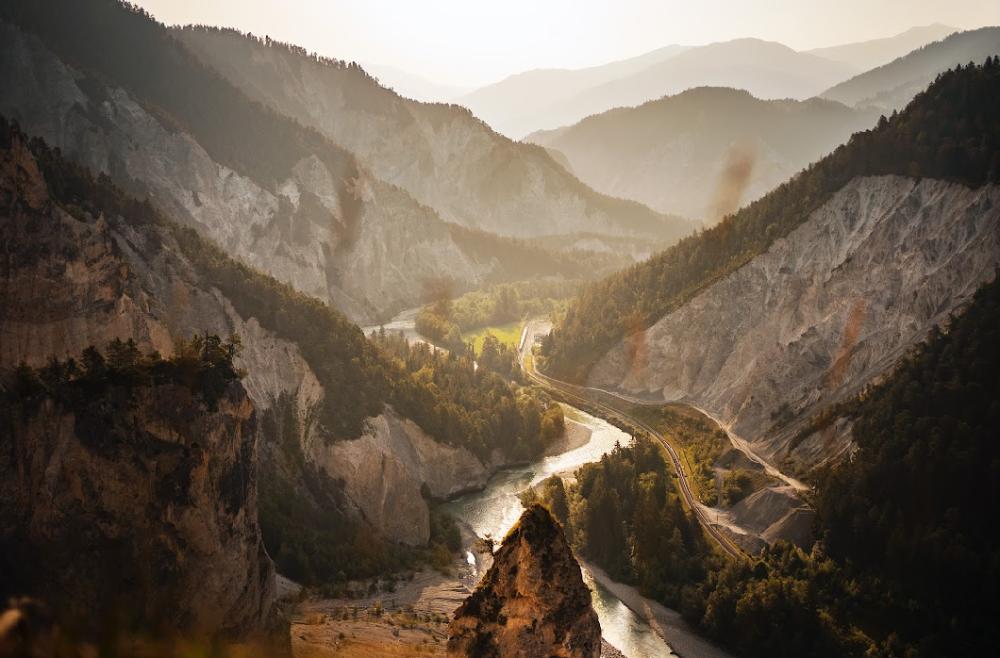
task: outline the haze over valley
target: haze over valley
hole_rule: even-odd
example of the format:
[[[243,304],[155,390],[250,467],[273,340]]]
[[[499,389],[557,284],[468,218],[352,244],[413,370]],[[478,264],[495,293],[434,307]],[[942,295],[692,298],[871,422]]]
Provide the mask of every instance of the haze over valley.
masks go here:
[[[186,0],[8,0],[0,4],[0,607],[0,658],[255,656],[307,658],[386,656],[625,658],[988,656],[996,645],[998,442],[1000,287],[1000,8],[977,2],[794,3],[512,2],[501,8],[468,3],[199,3]]]

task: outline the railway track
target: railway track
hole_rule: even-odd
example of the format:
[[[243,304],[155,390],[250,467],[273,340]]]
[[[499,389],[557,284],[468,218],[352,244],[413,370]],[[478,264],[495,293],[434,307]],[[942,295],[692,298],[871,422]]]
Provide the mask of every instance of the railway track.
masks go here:
[[[749,558],[748,554],[714,524],[709,519],[692,491],[680,457],[677,451],[664,435],[646,423],[624,412],[594,398],[593,392],[587,388],[552,378],[526,366],[522,358],[522,366],[526,374],[531,380],[547,389],[556,391],[559,395],[597,409],[608,419],[615,419],[638,428],[657,440],[664,448],[669,456],[678,479],[680,491],[687,505],[694,513],[699,522],[706,532],[716,543],[724,553],[736,559]],[[601,391],[601,394],[615,397],[613,393]],[[521,343],[523,355],[524,338]]]

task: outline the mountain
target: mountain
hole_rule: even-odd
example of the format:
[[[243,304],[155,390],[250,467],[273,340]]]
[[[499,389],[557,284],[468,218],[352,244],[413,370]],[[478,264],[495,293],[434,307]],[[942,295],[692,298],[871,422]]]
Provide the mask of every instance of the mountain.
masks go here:
[[[11,83],[0,90],[0,111],[89,168],[105,173],[135,195],[150,198],[160,209],[202,232],[230,254],[342,310],[357,321],[377,321],[422,301],[426,281],[450,277],[460,287],[551,275],[577,275],[559,271],[566,263],[579,272],[593,269],[594,260],[579,256],[561,261],[528,245],[449,223],[400,188],[377,177],[352,153],[312,130],[254,102],[192,54],[163,27],[141,12],[107,0],[65,3],[54,0],[38,3],[7,3],[0,12],[0,70]],[[632,203],[638,214],[658,224],[661,216]],[[99,52],[89,46],[96,40],[105,45]]]
[[[62,205],[68,197],[56,188],[41,145],[28,146],[24,137],[0,121],[0,196],[3,200],[0,298],[3,347],[0,362],[0,423],[4,427],[0,460],[0,594],[25,593],[44,597],[72,626],[98,629],[100,620],[167,631],[241,634],[262,628],[271,614],[275,596],[274,567],[264,548],[257,514],[258,414],[222,343],[215,352],[204,342],[170,344],[169,323],[184,323],[183,310],[159,323],[140,309],[148,304],[162,309],[176,302],[192,315],[218,304],[210,292],[193,289],[183,276],[175,280],[171,293],[149,297],[148,272],[129,267],[127,253],[137,249],[171,260],[143,229],[115,235],[116,218],[96,217]],[[117,343],[105,355],[85,348],[113,336],[134,337],[137,342]],[[137,345],[171,355],[140,360]]]
[[[438,83],[418,75],[390,66],[367,63],[363,63],[363,68],[375,76],[381,85],[394,91],[402,97],[424,102],[448,102],[468,92],[470,88]]]
[[[539,69],[518,73],[454,99],[456,103],[465,106],[499,132],[515,139],[540,128],[562,125],[563,119],[559,116],[550,116],[553,107],[589,89],[638,72],[687,50],[687,46],[669,45],[662,48],[634,57],[602,65],[579,69]]]
[[[982,61],[989,56],[1000,54],[1000,27],[985,27],[979,29],[956,33],[941,40],[924,46],[873,70],[868,71],[843,82],[823,92],[821,97],[838,101],[848,105],[873,107],[885,113],[901,109],[920,91],[927,87],[938,75],[959,64]]]
[[[993,277],[1000,260],[1000,65],[991,57],[984,66],[965,67],[945,74],[896,117],[860,134],[796,177],[709,230],[584,291],[543,346],[546,367],[552,374],[659,400],[686,402],[703,409],[771,462],[803,473],[850,450],[849,427],[816,425],[830,410],[888,371],[933,329],[968,302],[975,290]]]
[[[591,85],[569,96],[553,101],[541,112],[534,112],[532,122],[524,124],[522,134],[569,125],[591,115],[601,113],[613,108],[639,105],[648,101],[696,87],[709,86],[730,87],[747,90],[759,98],[808,98],[857,72],[852,66],[793,50],[781,44],[755,39],[739,39],[686,49],[633,72],[627,72],[607,81]],[[509,101],[517,107],[524,107],[524,97],[513,95]]]
[[[475,590],[456,610],[450,626],[447,654],[450,658],[492,656],[496,658],[513,658],[523,656],[550,656],[564,658],[598,658],[601,654],[601,628],[591,604],[591,593],[583,581],[580,568],[558,523],[544,507],[536,504],[524,511],[494,556],[493,563]]]
[[[360,68],[307,56],[298,49],[278,43],[256,40],[228,30],[190,28],[173,32],[179,39],[253,98],[313,129],[356,154],[376,176],[409,192],[419,203],[434,208],[446,221],[505,236],[530,237],[586,232],[616,236],[679,238],[691,228],[686,222],[660,215],[636,203],[605,197],[584,186],[536,146],[519,144],[497,134],[462,108],[451,105],[417,103],[381,87]]]
[[[929,25],[913,27],[895,36],[828,47],[814,49],[805,52],[831,60],[844,63],[863,71],[879,67],[930,43],[943,39],[959,30],[953,27],[937,23]]]
[[[598,191],[636,200],[660,211],[713,221],[767,192],[843,142],[854,132],[875,124],[877,113],[857,110],[824,99],[761,101],[748,92],[725,88],[698,88],[631,108],[620,108],[587,118],[574,125],[552,131],[534,133],[526,139],[562,154],[577,177]],[[734,177],[733,166],[746,168]]]
[[[518,388],[466,357],[441,358],[425,346],[409,347],[401,337],[368,339],[338,311],[230,258],[191,228],[170,220],[149,203],[129,197],[103,174],[97,177],[0,118],[0,348],[1,440],[17,440],[18,452],[3,451],[4,497],[0,506],[3,558],[23,556],[25,563],[0,570],[0,596],[89,588],[117,564],[107,557],[137,558],[137,569],[107,576],[95,596],[121,583],[120,598],[141,622],[159,619],[172,628],[204,622],[205,631],[239,631],[265,615],[274,591],[272,558],[283,573],[301,583],[343,586],[348,579],[368,578],[415,563],[444,540],[433,535],[428,497],[443,498],[481,486],[503,465],[535,458],[545,449],[540,418],[562,412],[536,391]],[[162,573],[176,574],[174,589],[147,586]],[[82,615],[99,616],[109,608],[84,605],[93,598],[81,597]],[[38,557],[47,555],[67,570],[47,570]],[[177,541],[191,553],[177,554]]]

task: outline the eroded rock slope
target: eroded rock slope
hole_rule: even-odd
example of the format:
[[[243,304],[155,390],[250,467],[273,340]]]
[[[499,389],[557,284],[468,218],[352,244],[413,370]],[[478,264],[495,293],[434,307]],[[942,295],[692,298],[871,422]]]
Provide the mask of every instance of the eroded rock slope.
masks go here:
[[[806,222],[744,266],[709,287],[639,335],[621,343],[602,358],[589,377],[591,385],[619,388],[656,399],[682,401],[705,409],[768,460],[801,472],[844,453],[849,447],[849,423],[829,410],[887,372],[909,348],[925,339],[931,327],[942,325],[1000,267],[1000,188],[991,184],[976,189],[938,180],[885,176],[854,179],[811,215]]]

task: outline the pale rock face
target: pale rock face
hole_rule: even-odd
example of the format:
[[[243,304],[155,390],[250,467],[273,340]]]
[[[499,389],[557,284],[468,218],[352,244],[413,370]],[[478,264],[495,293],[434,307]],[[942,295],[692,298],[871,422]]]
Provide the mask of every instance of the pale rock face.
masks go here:
[[[974,190],[955,183],[887,176],[855,179],[811,215],[807,221],[768,250],[661,319],[636,339],[621,343],[598,362],[590,377],[590,385],[618,388],[657,399],[685,402],[705,409],[770,461],[804,471],[849,450],[850,423],[842,419],[803,439],[796,437],[819,412],[853,395],[891,369],[910,348],[925,339],[930,329],[945,323],[1000,266],[1000,187],[990,185]],[[639,343],[641,357],[632,362]]]
[[[314,441],[310,447],[310,458],[334,478],[343,480],[346,493],[367,520],[399,541],[410,544],[425,544],[429,538],[429,510],[421,490],[424,483],[432,497],[445,498],[463,491],[484,486],[491,472],[471,452],[439,443],[427,435],[412,421],[400,417],[390,407],[384,413],[368,421],[367,432],[357,439],[329,444]]]
[[[245,39],[234,32],[175,29],[174,35],[253,98],[316,129],[359,156],[378,177],[407,191],[417,201],[435,208],[444,220],[502,235],[528,237],[586,232],[613,236],[636,235],[678,238],[691,228],[685,222],[659,217],[653,212],[598,195],[571,176],[541,148],[500,136],[465,109],[454,105],[417,103],[383,88],[358,69],[347,69]]]
[[[164,237],[155,231],[136,227],[121,217],[84,222],[49,201],[46,185],[31,154],[23,144],[14,143],[9,153],[0,153],[0,199],[7,195],[24,201],[29,208],[0,216],[0,242],[6,246],[0,258],[3,271],[0,287],[0,369],[16,367],[20,362],[42,367],[50,357],[77,357],[89,345],[103,346],[115,338],[134,339],[140,350],[172,355],[174,340],[203,332],[240,336],[243,347],[237,365],[248,372],[242,383],[258,411],[265,414],[284,398],[290,398],[296,415],[297,438],[304,454],[311,456],[331,475],[345,479],[349,500],[379,532],[398,542],[425,543],[429,535],[428,507],[420,492],[425,481],[432,495],[441,498],[485,484],[487,469],[470,452],[442,445],[390,410],[370,422],[371,431],[361,438],[328,447],[313,419],[325,392],[297,346],[263,328],[255,318],[243,319],[219,290],[207,287],[173,243],[155,244]],[[372,498],[370,486],[384,487],[386,494]],[[262,459],[267,459],[270,451],[262,449]]]
[[[215,161],[189,134],[164,124],[121,89],[104,87],[66,65],[36,39],[0,21],[0,77],[6,81],[0,91],[0,112],[94,172],[105,172],[120,185],[146,195],[171,218],[192,225],[235,258],[248,263],[303,292],[333,304],[356,321],[365,323],[418,303],[425,279],[446,276],[468,283],[483,282],[496,266],[491,260],[478,261],[460,249],[434,211],[416,204],[405,192],[370,176],[348,157],[341,171],[333,172],[315,156],[305,157],[273,191]]]

